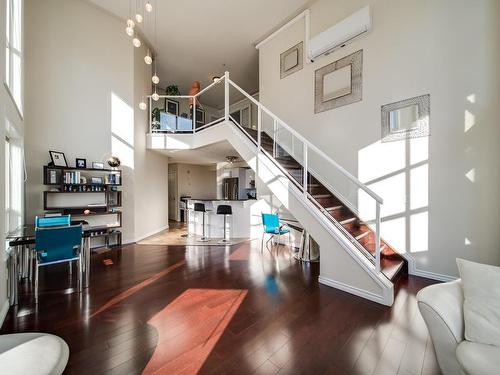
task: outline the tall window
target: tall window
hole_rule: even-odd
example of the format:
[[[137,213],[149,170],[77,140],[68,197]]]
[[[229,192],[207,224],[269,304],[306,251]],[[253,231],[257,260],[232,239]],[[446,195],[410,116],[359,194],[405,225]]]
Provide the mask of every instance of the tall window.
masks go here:
[[[10,229],[10,143],[8,138],[5,138],[5,228],[7,234]]]
[[[23,0],[6,0],[6,72],[5,81],[16,104],[22,114],[22,27],[22,4]]]

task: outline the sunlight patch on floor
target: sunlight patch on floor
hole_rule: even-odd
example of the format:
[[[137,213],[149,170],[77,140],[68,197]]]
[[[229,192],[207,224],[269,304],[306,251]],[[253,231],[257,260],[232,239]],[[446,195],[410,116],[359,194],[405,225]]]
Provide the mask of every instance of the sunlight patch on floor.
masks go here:
[[[158,343],[152,356],[142,374],[196,374],[202,367],[246,296],[247,290],[222,289],[188,289],[147,322],[158,330]]]

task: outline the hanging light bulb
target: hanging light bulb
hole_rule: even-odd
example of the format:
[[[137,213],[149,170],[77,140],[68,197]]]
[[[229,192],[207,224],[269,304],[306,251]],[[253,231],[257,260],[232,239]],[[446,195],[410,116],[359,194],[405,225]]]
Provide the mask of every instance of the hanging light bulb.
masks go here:
[[[152,76],[152,81],[154,84],[158,84],[160,81],[159,77],[155,74],[155,75]]]
[[[142,97],[141,102],[139,104],[139,108],[144,111],[145,110],[147,109],[147,105],[144,99],[144,97]]]
[[[130,18],[128,19],[127,20],[127,27],[129,27],[133,29],[135,26],[135,25],[134,21]]]
[[[138,12],[135,16],[135,19],[137,23],[142,23],[143,19],[143,16],[139,13]]]
[[[139,38],[136,35],[133,39],[133,41],[132,41],[134,46],[137,48],[139,48],[141,46],[141,42]]]
[[[134,28],[127,26],[126,29],[125,29],[128,36],[133,36],[134,32]]]
[[[149,1],[145,4],[145,8],[147,12],[152,12],[153,8],[152,4]]]
[[[151,96],[154,101],[158,101],[159,100],[159,96],[156,90],[156,85],[155,88],[155,92],[151,95],[153,96]]]
[[[148,49],[147,54],[144,58],[145,63],[149,65],[151,65],[153,61],[152,58],[150,51]]]

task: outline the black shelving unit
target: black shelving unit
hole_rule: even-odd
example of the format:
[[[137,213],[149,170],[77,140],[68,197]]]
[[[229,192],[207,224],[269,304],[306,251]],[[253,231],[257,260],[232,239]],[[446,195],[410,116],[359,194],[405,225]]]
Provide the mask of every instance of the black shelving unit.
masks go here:
[[[122,213],[119,209],[122,205],[122,193],[119,189],[122,184],[122,171],[115,169],[105,169],[52,166],[48,165],[43,167],[43,184],[49,188],[43,192],[43,200],[44,210],[50,212],[59,212],[63,214],[71,214],[72,216],[87,217],[103,215],[117,215],[117,225],[98,225],[90,228],[91,238],[104,238],[104,247],[122,246],[122,234],[120,229],[122,226]],[[102,204],[96,205],[94,204],[82,205],[79,200],[74,206],[66,204],[60,205],[54,205],[54,196],[81,196],[84,194],[91,194],[90,196],[104,195],[104,200]],[[93,177],[101,179],[102,183],[89,183]],[[110,238],[115,238],[114,244],[110,244]],[[92,247],[94,249],[102,246]],[[65,199],[66,202],[71,199]],[[89,213],[85,213],[88,209]]]

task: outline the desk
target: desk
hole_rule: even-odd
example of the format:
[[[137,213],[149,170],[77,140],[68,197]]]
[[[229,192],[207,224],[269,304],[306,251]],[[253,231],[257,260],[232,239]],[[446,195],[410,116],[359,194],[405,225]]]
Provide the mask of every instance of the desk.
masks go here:
[[[35,225],[25,225],[19,227],[15,230],[7,234],[6,238],[11,249],[9,253],[9,285],[10,305],[17,305],[18,301],[18,294],[19,260],[21,259],[23,263],[22,271],[23,271],[22,277],[27,277],[28,268],[30,267],[25,249],[30,245],[35,244]],[[72,221],[71,224],[74,225],[83,224],[82,244],[83,270],[83,288],[87,288],[89,284],[90,264],[90,228],[86,221]]]

